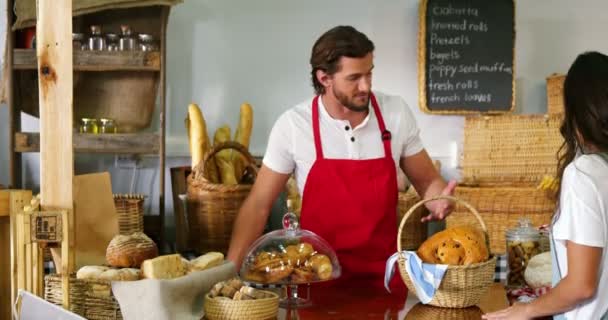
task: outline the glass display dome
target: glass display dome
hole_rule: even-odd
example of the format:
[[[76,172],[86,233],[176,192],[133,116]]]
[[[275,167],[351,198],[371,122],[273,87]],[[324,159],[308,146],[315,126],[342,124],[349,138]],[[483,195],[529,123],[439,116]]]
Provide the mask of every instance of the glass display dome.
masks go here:
[[[308,284],[336,279],[341,275],[341,268],[335,252],[325,240],[311,231],[300,229],[298,218],[294,213],[289,212],[283,216],[283,229],[270,232],[259,238],[251,245],[240,269],[240,275],[243,280],[251,283],[265,285],[283,285],[288,287],[288,297],[280,303],[283,305],[296,306],[302,306],[310,302],[308,300],[297,296],[297,285]]]

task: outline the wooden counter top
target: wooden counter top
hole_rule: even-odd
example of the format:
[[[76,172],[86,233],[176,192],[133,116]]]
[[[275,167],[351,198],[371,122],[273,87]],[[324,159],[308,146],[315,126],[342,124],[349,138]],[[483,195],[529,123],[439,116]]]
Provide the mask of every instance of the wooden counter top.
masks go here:
[[[493,284],[478,306],[461,309],[440,308],[422,305],[414,294],[409,294],[405,300],[402,294],[390,294],[382,288],[360,285],[350,285],[346,287],[311,288],[312,306],[300,309],[279,309],[278,319],[282,320],[309,319],[327,319],[338,320],[361,319],[430,319],[434,320],[451,319],[481,319],[482,314],[508,307],[505,288],[500,284]]]

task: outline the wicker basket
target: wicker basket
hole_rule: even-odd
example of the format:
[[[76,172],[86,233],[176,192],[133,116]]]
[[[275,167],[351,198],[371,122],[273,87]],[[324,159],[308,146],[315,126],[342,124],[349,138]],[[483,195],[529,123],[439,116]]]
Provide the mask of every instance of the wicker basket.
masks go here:
[[[468,185],[481,185],[485,186],[498,185],[523,185],[534,186],[541,181],[545,175],[555,176],[557,165],[557,153],[563,142],[559,129],[562,119],[562,115],[504,115],[495,117],[483,116],[467,117],[465,123],[465,130],[462,165],[462,183]]]
[[[279,305],[279,296],[275,293],[266,291],[267,293],[273,296],[270,298],[251,300],[233,300],[226,298],[212,298],[207,294],[205,297],[204,307],[205,315],[205,319],[212,320],[238,320],[242,319],[257,320],[274,319],[277,317]]]
[[[234,149],[245,155],[249,170],[256,174],[255,161],[246,148],[236,142],[231,141],[220,144],[214,147],[194,170],[187,180],[188,186],[187,196],[188,200],[187,219],[189,232],[188,236],[190,247],[199,252],[218,251],[226,254],[229,246],[234,221],[240,207],[252,188],[251,184],[224,185],[210,182],[205,178],[205,164],[211,160],[216,153],[224,149]]]
[[[472,187],[458,186],[455,190],[455,196],[469,203],[477,209],[486,225],[490,241],[491,251],[496,254],[502,254],[506,252],[505,231],[516,226],[519,219],[523,217],[529,218],[534,226],[538,226],[549,223],[555,208],[555,201],[549,198],[544,190],[540,190],[534,187]],[[452,214],[446,219],[448,227],[475,224],[475,218],[468,213],[467,208],[458,204]]]
[[[494,279],[494,275],[496,263],[496,257],[492,255],[487,261],[480,263],[464,266],[448,266],[440,285],[429,304],[433,306],[455,308],[464,308],[475,305],[479,303],[483,294],[487,292]],[[421,201],[409,209],[405,216],[401,221],[397,238],[399,255],[398,259],[399,269],[402,278],[411,293],[416,294],[415,288],[405,268],[405,258],[402,252],[403,249],[400,241],[405,223],[417,208],[423,205],[427,202],[440,199],[446,199],[455,201],[465,206],[476,218],[482,229],[486,234],[487,240],[487,229],[484,222],[475,209],[469,204],[457,198],[449,196],[439,196]]]
[[[404,230],[402,233],[401,241],[402,245],[405,250],[413,250],[418,248],[427,238],[427,225],[421,222],[422,217],[428,215],[428,210],[423,205],[413,212],[412,217],[405,223]],[[420,201],[420,197],[412,186],[406,192],[399,192],[398,199],[398,221],[400,221],[409,209],[419,201]]]
[[[69,281],[70,307],[70,311],[90,320],[122,320],[122,316],[119,305],[112,293],[111,288],[111,284],[109,281],[86,279],[77,279],[72,275]],[[50,274],[45,276],[45,284],[44,299],[54,304],[62,306],[62,296],[61,275],[55,274]]]
[[[565,75],[557,74],[554,73],[546,79],[547,95],[547,108],[548,114],[559,114],[564,112],[564,101],[563,88],[565,79]]]
[[[136,194],[114,194],[114,203],[118,216],[119,230],[119,234],[128,235],[137,232],[144,232],[143,224],[143,220],[144,208],[143,208],[145,196]]]
[[[457,309],[453,308],[442,308],[425,305],[420,302],[412,307],[412,309],[406,314],[405,320],[428,320],[447,319],[470,320],[479,320],[484,313],[479,307],[475,306]]]

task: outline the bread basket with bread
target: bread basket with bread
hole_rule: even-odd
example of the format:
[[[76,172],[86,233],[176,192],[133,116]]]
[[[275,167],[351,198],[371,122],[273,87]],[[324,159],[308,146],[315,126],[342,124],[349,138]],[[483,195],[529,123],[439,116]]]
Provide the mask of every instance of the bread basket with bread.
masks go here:
[[[205,313],[205,319],[212,320],[237,320],[241,319],[262,320],[276,318],[279,306],[279,297],[276,293],[268,291],[256,289],[246,285],[242,281],[237,278],[232,279],[220,282],[214,285],[210,292],[205,295],[204,307]]]
[[[476,209],[464,201],[451,196],[438,196],[420,201],[409,209],[401,221],[397,238],[399,271],[403,280],[411,293],[416,294],[416,289],[406,269],[406,258],[402,251],[403,247],[401,241],[404,226],[415,210],[426,203],[434,200],[445,199],[454,201],[466,207],[477,220],[481,228],[477,229],[470,227],[443,231],[424,242],[418,250],[418,255],[423,262],[448,265],[442,280],[432,299],[428,304],[439,307],[464,308],[478,304],[483,294],[487,292],[494,279],[494,273],[497,259],[489,253],[489,245],[486,226]]]

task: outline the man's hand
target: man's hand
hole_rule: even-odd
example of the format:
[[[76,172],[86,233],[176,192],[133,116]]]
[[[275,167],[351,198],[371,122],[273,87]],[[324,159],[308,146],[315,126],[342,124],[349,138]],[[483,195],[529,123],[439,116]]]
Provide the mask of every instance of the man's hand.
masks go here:
[[[424,222],[435,220],[442,220],[450,214],[454,208],[454,204],[451,200],[444,199],[427,202],[426,206],[428,210],[429,208],[430,214],[422,218],[421,221]],[[446,196],[452,196],[457,183],[455,180],[451,180],[447,185],[442,191],[439,195]]]

